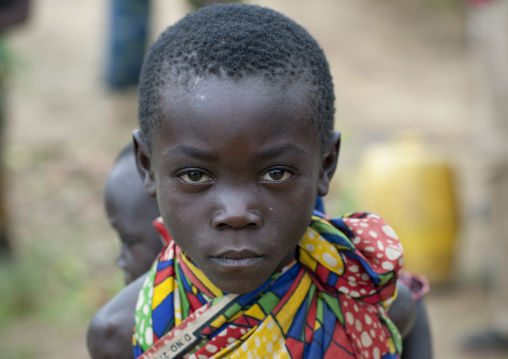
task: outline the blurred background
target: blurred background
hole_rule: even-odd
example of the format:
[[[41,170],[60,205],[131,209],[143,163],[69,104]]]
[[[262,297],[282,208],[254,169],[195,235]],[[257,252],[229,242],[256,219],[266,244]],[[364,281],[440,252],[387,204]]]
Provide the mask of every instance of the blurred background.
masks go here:
[[[326,206],[331,216],[354,210],[376,211],[385,216],[398,232],[415,240],[408,242],[408,268],[426,274],[431,281],[431,290],[425,299],[432,328],[435,358],[477,358],[461,349],[460,343],[467,335],[488,326],[490,319],[488,292],[492,285],[488,243],[484,229],[487,209],[481,177],[481,158],[475,149],[476,92],[474,66],[466,44],[466,2],[457,0],[271,0],[250,1],[281,11],[307,28],[322,46],[330,63],[337,99],[336,127],[343,135],[340,163]],[[3,178],[5,188],[9,251],[4,248],[0,260],[0,356],[5,359],[30,358],[88,358],[85,342],[86,328],[93,314],[123,286],[121,271],[114,265],[120,243],[106,221],[102,198],[103,186],[119,150],[128,142],[137,125],[135,88],[113,90],[105,83],[109,12],[107,0],[46,0],[30,2],[28,20],[2,32],[2,52],[7,57],[2,98],[4,110],[2,146],[4,163]],[[150,31],[152,38],[192,9],[186,0],[152,0]],[[481,354],[486,359],[507,358],[506,354]],[[410,213],[420,221],[408,226]],[[403,189],[395,195],[390,188]]]

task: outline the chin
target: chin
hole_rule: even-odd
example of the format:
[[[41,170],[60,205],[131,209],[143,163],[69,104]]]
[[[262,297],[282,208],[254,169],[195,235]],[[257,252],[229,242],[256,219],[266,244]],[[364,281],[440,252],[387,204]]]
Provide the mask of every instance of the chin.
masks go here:
[[[224,292],[232,294],[245,294],[253,291],[259,288],[265,281],[258,283],[256,280],[255,282],[251,280],[245,279],[244,280],[240,279],[235,279],[237,280],[232,280],[215,284],[219,288]]]

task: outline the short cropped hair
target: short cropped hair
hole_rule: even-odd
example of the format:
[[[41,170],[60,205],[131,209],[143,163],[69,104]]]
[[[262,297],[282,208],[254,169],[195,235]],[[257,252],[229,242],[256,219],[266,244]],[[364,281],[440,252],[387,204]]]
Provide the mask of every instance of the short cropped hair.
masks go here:
[[[302,80],[306,82],[313,124],[319,133],[322,146],[326,146],[332,135],[334,118],[334,99],[333,84],[327,60],[322,50],[316,41],[304,28],[285,16],[273,10],[253,5],[231,4],[205,7],[187,15],[181,20],[164,31],[150,48],[145,58],[140,76],[138,117],[142,135],[150,148],[151,131],[160,124],[160,115],[162,90],[169,84],[173,84],[185,86],[198,76],[214,75],[222,78],[239,79],[252,76],[262,76],[278,84],[286,85]]]

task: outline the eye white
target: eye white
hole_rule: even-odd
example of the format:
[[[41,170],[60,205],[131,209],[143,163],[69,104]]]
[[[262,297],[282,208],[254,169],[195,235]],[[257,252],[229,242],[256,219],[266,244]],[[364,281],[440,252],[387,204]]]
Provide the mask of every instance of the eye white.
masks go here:
[[[211,180],[209,176],[200,171],[195,170],[193,171],[189,171],[181,175],[180,178],[184,181],[190,183],[197,183],[210,182]]]
[[[261,176],[261,180],[265,181],[278,182],[284,181],[290,178],[293,174],[290,172],[286,170],[280,169],[273,169],[266,172]]]

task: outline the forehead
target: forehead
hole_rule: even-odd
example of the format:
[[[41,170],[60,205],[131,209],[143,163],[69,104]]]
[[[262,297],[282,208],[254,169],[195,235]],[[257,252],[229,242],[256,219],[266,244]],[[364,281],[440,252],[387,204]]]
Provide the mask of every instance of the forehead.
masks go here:
[[[290,84],[286,82],[278,82],[258,77],[249,77],[238,80],[228,79],[223,79],[213,76],[203,77],[197,77],[185,86],[179,85],[168,85],[161,90],[160,117],[159,122],[164,128],[163,132],[169,131],[180,137],[185,136],[188,130],[192,132],[203,132],[203,127],[211,127],[214,131],[218,128],[228,132],[249,133],[254,137],[260,134],[259,130],[270,130],[272,136],[286,137],[289,132],[300,131],[311,142],[319,141],[319,133],[313,128],[311,98],[308,85],[304,80]],[[152,142],[156,141],[157,131],[152,136]]]

